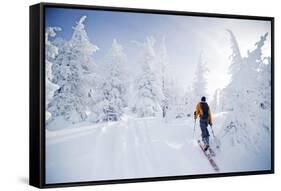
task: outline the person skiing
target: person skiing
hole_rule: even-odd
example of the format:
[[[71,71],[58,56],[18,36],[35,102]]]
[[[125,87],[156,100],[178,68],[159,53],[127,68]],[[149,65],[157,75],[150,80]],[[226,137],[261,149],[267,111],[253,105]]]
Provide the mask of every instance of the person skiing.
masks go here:
[[[206,101],[206,97],[204,95],[201,99],[201,101],[196,105],[196,109],[194,113],[194,119],[196,120],[199,115],[200,119],[200,125],[202,140],[205,146],[204,145],[204,150],[207,151],[209,147],[209,137],[210,135],[207,127],[208,125],[212,126],[212,118],[210,108]]]

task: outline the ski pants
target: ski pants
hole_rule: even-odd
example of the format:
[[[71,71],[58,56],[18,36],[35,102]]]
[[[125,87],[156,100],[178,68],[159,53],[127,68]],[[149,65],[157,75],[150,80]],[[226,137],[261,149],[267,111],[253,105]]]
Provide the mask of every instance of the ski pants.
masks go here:
[[[209,136],[210,136],[207,126],[208,128],[208,121],[204,119],[200,119],[200,124],[201,134],[202,140],[205,145],[209,145]]]

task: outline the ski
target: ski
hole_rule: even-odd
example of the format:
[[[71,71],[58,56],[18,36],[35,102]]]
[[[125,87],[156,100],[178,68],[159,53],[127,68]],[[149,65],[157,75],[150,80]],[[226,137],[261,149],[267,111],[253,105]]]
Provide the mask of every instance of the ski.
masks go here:
[[[216,156],[215,152],[213,150],[210,146],[209,149],[208,149],[210,153],[211,156],[214,157]]]
[[[214,170],[217,172],[219,171],[219,168],[211,156],[211,154],[208,154],[205,150],[204,152],[204,148],[203,143],[202,145],[199,139],[198,142],[198,143],[200,147],[204,154],[207,158]]]

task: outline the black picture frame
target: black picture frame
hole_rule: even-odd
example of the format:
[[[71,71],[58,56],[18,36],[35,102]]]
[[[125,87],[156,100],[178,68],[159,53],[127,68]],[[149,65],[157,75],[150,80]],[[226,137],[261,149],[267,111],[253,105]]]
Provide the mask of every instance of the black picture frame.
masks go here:
[[[44,3],[40,3],[35,5],[30,6],[30,37],[30,56],[30,98],[29,96],[30,109],[29,150],[29,181],[30,185],[40,188],[48,188],[72,186],[96,185],[105,184],[128,183],[154,181],[162,181],[184,179],[207,178],[215,177],[238,176],[248,175],[269,174],[274,173],[274,17],[267,17],[243,15],[222,14],[210,13],[204,13],[164,10],[142,9],[131,8],[95,6],[83,5],[64,4]],[[145,178],[96,181],[66,183],[46,184],[45,179],[45,63],[44,65],[45,57],[45,11],[44,13],[46,7],[66,8],[77,9],[101,10],[119,12],[150,13],[157,14],[207,17],[237,19],[257,20],[270,21],[271,25],[271,80],[272,84],[271,89],[271,141],[271,169],[262,171],[235,172],[212,174],[188,175]]]

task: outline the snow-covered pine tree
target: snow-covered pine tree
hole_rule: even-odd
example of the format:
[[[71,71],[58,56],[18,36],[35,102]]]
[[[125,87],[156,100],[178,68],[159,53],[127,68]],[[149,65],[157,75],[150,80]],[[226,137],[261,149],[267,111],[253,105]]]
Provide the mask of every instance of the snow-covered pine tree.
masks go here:
[[[92,57],[93,53],[97,51],[98,47],[91,43],[86,31],[84,22],[87,16],[82,16],[73,28],[73,32],[72,37],[69,42],[61,42],[62,48],[55,60],[55,64],[53,65],[54,79],[55,83],[59,84],[60,88],[55,92],[54,98],[48,106],[48,110],[52,113],[52,116],[57,117],[61,117],[66,120],[74,123],[85,120],[87,116],[86,112],[87,110],[87,102],[90,88],[88,84],[88,79],[85,77],[90,74],[93,63]]]
[[[268,35],[268,33],[264,34],[266,35],[261,36],[259,41],[255,43],[256,48],[252,51],[248,51],[248,54],[246,60],[245,58],[245,62],[247,65],[244,70],[241,70],[241,75],[248,75],[249,80],[247,80],[248,89],[250,90],[249,93],[252,93],[256,95],[260,95],[260,84],[257,83],[257,79],[258,79],[261,73],[261,68],[264,64],[263,62],[264,60],[262,56],[262,46],[263,48],[265,42]],[[256,96],[253,102],[254,105],[255,103],[255,106],[260,104],[260,96]]]
[[[182,91],[182,89],[179,85],[180,83],[176,80],[172,80],[172,82],[170,88],[170,102],[169,104],[171,109],[170,112],[171,112],[170,116],[172,116],[175,118],[182,118],[186,116],[185,100],[184,91]]]
[[[161,104],[165,104],[160,106],[162,107],[161,108],[162,118],[164,113],[166,115],[164,116],[167,120],[166,121],[169,119],[174,119],[176,115],[175,112],[176,104],[175,106],[176,100],[176,96],[177,92],[178,92],[176,88],[174,79],[172,77],[168,76],[166,76],[164,90],[163,92],[163,85],[161,89],[163,94],[163,98],[161,102]],[[163,110],[163,106],[165,105],[166,106],[165,110]],[[162,112],[164,111],[165,113]]]
[[[237,92],[232,90],[235,90],[234,86],[235,87],[240,87],[239,83],[241,83],[241,80],[244,80],[244,78],[242,79],[239,78],[241,77],[239,73],[245,65],[243,65],[245,61],[246,60],[242,58],[240,50],[239,45],[235,36],[231,30],[227,29],[226,31],[229,33],[230,39],[230,44],[232,52],[229,58],[230,58],[231,63],[228,71],[231,76],[231,81],[227,88],[226,88],[221,92],[220,101],[219,99],[220,105],[219,111],[229,111],[233,110],[233,104],[235,104],[235,102],[230,102],[228,98],[232,97],[233,99],[239,90],[237,89],[236,88]]]
[[[253,67],[257,74],[256,81],[255,79],[254,94],[258,95],[254,101],[255,106],[257,115],[258,123],[259,126],[263,127],[267,130],[271,130],[271,58],[269,57],[264,57],[262,53],[262,49],[264,45],[268,35],[268,33],[267,33],[262,36],[261,36],[259,41],[255,44],[256,48],[251,52],[248,52],[248,54],[249,60],[255,63]]]
[[[259,103],[258,101],[259,107],[259,116],[260,124],[266,129],[270,131],[271,129],[271,85],[272,87],[271,80],[271,59],[270,57],[266,57],[263,59],[263,63],[260,65],[259,70],[258,82],[259,86],[258,88],[259,98]]]
[[[61,31],[61,28],[57,27],[49,27],[46,29],[45,36],[45,60],[46,80],[46,106],[50,103],[53,97],[54,93],[59,87],[58,85],[52,82],[53,78],[52,69],[53,62],[55,58],[58,54],[58,49],[49,39],[49,37],[54,37],[56,36],[56,32]],[[46,111],[46,121],[50,120],[51,116],[51,114],[47,109]]]
[[[228,32],[230,36],[230,40],[232,53],[230,56],[231,62],[231,64],[229,68],[229,72],[232,77],[237,75],[237,74],[240,70],[242,66],[242,57],[240,52],[239,45],[237,41],[235,36],[234,35],[231,30],[227,29],[227,33]]]
[[[188,86],[184,93],[184,110],[185,116],[189,117],[192,116],[195,109],[194,106],[195,102],[194,104],[195,101],[192,95],[193,94],[192,87],[189,86],[189,88]]]
[[[194,109],[198,101],[200,101],[201,97],[203,96],[207,97],[207,80],[206,78],[208,70],[207,65],[206,67],[207,63],[203,60],[203,53],[201,53],[197,65],[195,73],[195,77],[193,83],[193,94],[192,96],[194,101]]]
[[[162,117],[165,118],[168,111],[169,105],[169,92],[168,87],[169,89],[167,82],[167,77],[168,79],[166,68],[167,70],[168,61],[168,57],[167,52],[165,36],[164,38],[163,36],[162,41],[160,46],[159,57],[159,61],[161,69],[161,83],[163,95],[163,98],[161,103],[162,113]]]
[[[223,104],[227,105],[227,109],[228,113],[226,118],[223,124],[223,130],[220,135],[223,140],[227,142],[231,145],[234,146],[238,144],[242,144],[248,147],[253,147],[257,151],[263,141],[260,140],[261,136],[261,126],[259,117],[260,99],[259,88],[260,84],[257,81],[259,75],[259,71],[258,69],[261,63],[262,59],[261,49],[266,39],[267,34],[262,36],[259,42],[255,43],[256,47],[253,51],[248,51],[248,56],[244,58],[238,58],[234,56],[231,56],[232,60],[232,64],[234,64],[239,67],[232,76],[230,84],[224,89],[222,94]],[[232,55],[237,55],[237,49],[239,52],[239,47],[238,45],[234,48],[232,47],[233,52]],[[231,42],[236,41],[235,36],[231,33]]]
[[[214,94],[213,97],[211,104],[210,102],[210,107],[212,108],[212,112],[215,113],[220,112],[220,89],[216,89]]]
[[[163,100],[163,96],[161,84],[155,70],[156,69],[155,65],[157,65],[157,61],[155,52],[154,48],[155,40],[153,37],[147,37],[145,43],[137,43],[140,45],[142,54],[141,55],[141,70],[139,75],[136,80],[136,102],[134,107],[137,114],[140,117],[156,116],[161,110],[161,101]]]
[[[120,45],[116,39],[113,39],[112,46],[105,60],[105,64],[106,68],[105,71],[106,73],[100,88],[102,92],[101,99],[98,107],[102,109],[101,119],[104,121],[114,121],[119,120],[124,112],[124,108],[128,105],[127,89],[128,85],[126,82],[127,73],[126,70],[126,56],[123,51],[123,47]]]

